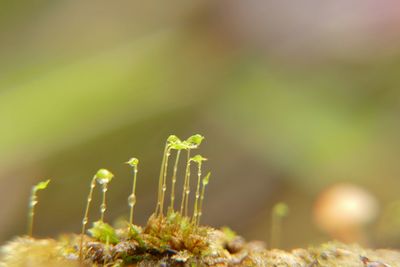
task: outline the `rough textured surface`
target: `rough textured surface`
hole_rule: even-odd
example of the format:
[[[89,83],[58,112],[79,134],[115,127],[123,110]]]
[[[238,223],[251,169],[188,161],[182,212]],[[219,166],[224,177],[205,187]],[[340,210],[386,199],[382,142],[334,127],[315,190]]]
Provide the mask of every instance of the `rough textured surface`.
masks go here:
[[[307,267],[328,266],[369,267],[400,266],[400,252],[392,250],[381,249],[377,250],[365,249],[357,245],[347,245],[335,242],[331,242],[306,249],[296,249],[290,252],[275,249],[271,250],[266,250],[262,242],[245,242],[239,235],[227,242],[222,231],[213,230],[215,235],[221,235],[213,240],[211,246],[215,246],[215,250],[205,254],[196,255],[186,250],[177,251],[168,249],[161,251],[153,248],[146,251],[140,251],[137,242],[121,242],[116,245],[106,245],[100,242],[92,241],[88,242],[85,259],[81,264],[77,258],[76,236],[61,239],[57,241],[52,239],[44,239],[40,240],[27,237],[18,237],[1,248],[1,261],[0,266],[277,266],[292,266]],[[125,260],[120,257],[123,253]]]

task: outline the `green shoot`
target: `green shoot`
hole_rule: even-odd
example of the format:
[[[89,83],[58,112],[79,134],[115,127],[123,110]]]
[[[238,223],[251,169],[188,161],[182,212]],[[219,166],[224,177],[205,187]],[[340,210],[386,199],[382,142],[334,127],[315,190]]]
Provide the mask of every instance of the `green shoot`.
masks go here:
[[[33,233],[33,228],[34,218],[35,212],[34,214],[34,209],[38,202],[37,192],[40,190],[42,190],[46,189],[50,181],[51,180],[48,180],[40,182],[38,184],[32,187],[32,189],[29,204],[28,223],[28,235],[32,237]]]
[[[202,210],[203,204],[205,193],[205,189],[209,182],[209,177],[210,179],[211,172],[210,172],[203,178],[202,183],[202,187],[200,199],[199,209],[197,219],[197,225],[201,224],[200,223],[200,219],[202,215]]]
[[[105,169],[101,169],[96,173],[95,177],[97,181],[102,187],[102,203],[100,207],[101,215],[100,221],[103,222],[104,220],[104,216],[106,209],[106,193],[108,189],[108,184],[112,179],[114,176],[111,172]]]
[[[133,224],[133,217],[134,207],[136,203],[136,193],[135,195],[136,187],[136,183],[138,170],[138,166],[139,160],[136,158],[132,158],[125,163],[129,164],[132,168],[133,166],[134,173],[133,184],[132,188],[132,192],[130,196],[128,198],[128,204],[130,208],[130,212],[129,223],[132,224]]]
[[[129,224],[129,227],[128,236],[133,239],[137,241],[141,247],[145,247],[146,245],[144,241],[141,236],[142,232],[142,229],[139,227],[135,225],[131,224]]]
[[[170,205],[169,209],[170,211],[174,211],[175,190],[175,187],[176,183],[178,166],[181,150],[177,150],[174,167],[173,172],[171,188]]]
[[[178,137],[174,135],[170,135],[167,140],[165,145],[160,171],[159,180],[158,191],[158,195],[157,204],[155,212],[156,216],[160,211],[160,215],[162,215],[161,207],[163,194],[164,182],[164,176],[166,175],[166,171],[168,163],[168,159],[170,151],[170,144],[175,142],[179,140],[179,138]]]
[[[198,164],[198,170],[197,175],[198,175],[196,191],[194,208],[192,220],[195,224],[197,223],[198,213],[198,207],[200,195],[200,185],[202,172],[201,167],[202,169],[202,162],[208,160],[200,155],[197,155],[193,157],[190,159]]]
[[[171,195],[170,206],[169,210],[172,211],[174,211],[175,190],[178,167],[181,151],[181,150],[186,149],[187,149],[187,144],[186,142],[182,142],[179,140],[172,144],[171,145],[171,149],[177,150],[174,167],[173,172],[171,190]]]
[[[166,160],[164,165],[164,169],[162,187],[161,193],[160,210],[160,216],[163,216],[164,208],[165,193],[167,189],[166,183],[167,177],[168,165],[170,154],[171,149],[172,148],[168,147],[166,156]]]
[[[182,192],[182,196],[180,213],[183,214],[184,210],[185,212],[185,216],[187,216],[187,209],[183,210],[186,206],[186,199],[188,195],[190,192],[189,183],[187,182],[190,182],[190,162],[191,164],[190,157],[190,150],[188,147],[187,151],[187,155],[186,168],[185,172],[184,183]]]
[[[104,221],[96,221],[98,222],[94,222],[93,227],[88,230],[91,235],[91,236],[100,241],[109,244],[116,244],[120,241],[115,231],[115,229],[108,224],[103,222]]]
[[[189,145],[191,149],[194,149],[199,147],[203,140],[205,138],[199,134],[195,134],[195,135],[189,137],[186,141]]]
[[[185,141],[184,142],[187,147],[187,160],[185,174],[184,185],[182,195],[181,209],[181,213],[182,215],[184,210],[184,215],[187,216],[188,212],[188,203],[190,191],[190,153],[191,149],[195,149],[198,148],[204,138],[204,137],[198,134],[191,136]]]
[[[90,190],[87,199],[87,201],[84,216],[82,222],[81,237],[80,241],[80,245],[79,258],[82,259],[83,240],[84,234],[85,234],[86,226],[88,222],[88,218],[90,206],[92,199],[94,189],[96,185],[96,174],[92,179],[90,185]]]
[[[280,203],[275,204],[272,210],[271,232],[270,241],[271,248],[279,248],[280,246],[282,235],[282,221],[284,217],[288,216],[289,210],[288,205],[282,202],[278,202]]]
[[[96,185],[96,180],[100,181],[98,182],[107,184],[107,180],[108,182],[112,179],[113,175],[108,171],[104,169],[100,169],[93,177],[90,184],[90,188],[89,195],[88,195],[86,207],[83,220],[82,221],[82,226],[80,242],[79,257],[81,259],[82,259],[83,241],[87,223],[88,223],[88,218],[90,206],[92,199],[94,189]],[[102,201],[105,202],[105,196]],[[105,194],[103,191],[103,195]],[[103,211],[102,214],[104,213]]]

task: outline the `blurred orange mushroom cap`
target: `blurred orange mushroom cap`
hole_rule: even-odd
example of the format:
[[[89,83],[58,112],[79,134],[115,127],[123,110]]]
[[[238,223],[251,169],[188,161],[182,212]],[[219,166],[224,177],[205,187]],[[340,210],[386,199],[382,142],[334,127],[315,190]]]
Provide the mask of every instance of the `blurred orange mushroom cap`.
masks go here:
[[[378,211],[378,203],[375,197],[370,193],[364,189],[356,185],[343,183],[331,186],[320,194],[315,202],[313,214],[314,220],[317,226],[322,230],[332,235],[336,233],[351,229],[359,228],[373,221],[377,217]]]

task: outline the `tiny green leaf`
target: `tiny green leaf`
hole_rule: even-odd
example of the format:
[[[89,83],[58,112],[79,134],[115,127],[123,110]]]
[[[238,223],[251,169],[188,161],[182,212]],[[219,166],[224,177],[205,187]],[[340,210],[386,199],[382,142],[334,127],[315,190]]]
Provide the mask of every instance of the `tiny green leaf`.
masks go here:
[[[34,192],[35,191],[46,189],[50,181],[50,179],[48,179],[48,180],[40,182],[36,185],[33,188]]]
[[[141,237],[142,229],[139,227],[135,225],[131,224],[129,224],[129,233],[128,231],[129,237],[130,237],[137,241],[141,247],[145,247],[145,245],[146,245],[144,241]]]
[[[203,179],[202,181],[203,185],[207,185],[209,182],[209,178],[211,174],[211,172],[209,172]]]
[[[237,236],[236,232],[235,232],[230,228],[226,226],[225,226],[221,228],[222,232],[224,233],[225,237],[226,238],[228,242],[232,242],[235,238]]]
[[[101,221],[98,221],[93,223],[93,227],[92,228],[88,230],[92,237],[100,241],[105,243],[108,242],[111,244],[116,244],[120,241],[116,233],[114,228],[108,224]]]
[[[186,140],[188,144],[192,147],[190,148],[196,148],[200,145],[204,138],[204,137],[199,134],[194,134],[196,135],[191,136]]]
[[[106,169],[99,169],[95,176],[97,181],[101,184],[109,183],[112,179],[114,176],[111,172]]]
[[[177,141],[179,142],[171,143],[170,146],[171,148],[177,150],[182,150],[187,149],[189,148],[189,144],[185,141],[181,142],[183,141]]]
[[[200,162],[205,161],[208,159],[206,158],[205,158],[202,156],[198,154],[199,155],[196,155],[189,160],[192,161],[193,161],[197,163],[202,163]]]
[[[176,143],[181,142],[179,138],[175,135],[171,135],[167,138],[167,142],[170,144],[172,144]]]
[[[133,167],[138,165],[139,161],[137,158],[132,158],[130,159],[126,162],[126,163]]]
[[[275,204],[273,208],[273,213],[280,217],[285,217],[287,216],[289,212],[289,208],[287,204],[283,202],[278,202],[280,203]]]

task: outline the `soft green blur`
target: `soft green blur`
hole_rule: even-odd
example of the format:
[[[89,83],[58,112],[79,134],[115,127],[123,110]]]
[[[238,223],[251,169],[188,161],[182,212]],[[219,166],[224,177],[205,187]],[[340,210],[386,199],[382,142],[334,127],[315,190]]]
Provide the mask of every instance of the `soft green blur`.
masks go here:
[[[354,13],[346,10],[347,2],[325,3],[318,1],[298,1],[294,6],[272,1],[175,1],[54,1],[2,1],[0,7],[0,242],[26,232],[29,191],[33,184],[50,177],[52,181],[35,210],[35,234],[40,236],[79,231],[91,178],[99,168],[107,168],[116,175],[109,187],[106,220],[112,222],[129,215],[127,200],[130,193],[132,177],[131,169],[124,163],[131,157],[140,158],[135,211],[135,222],[143,224],[156,206],[158,176],[165,140],[171,133],[183,138],[198,132],[206,137],[198,152],[207,158],[203,172],[213,171],[206,193],[202,222],[218,227],[227,225],[248,239],[270,240],[271,208],[281,200],[290,207],[290,215],[283,220],[281,245],[286,248],[313,244],[336,237],[322,231],[314,224],[312,210],[317,197],[326,187],[339,182],[351,183],[364,189],[379,202],[380,214],[365,227],[367,245],[400,247],[399,191],[400,185],[400,19],[399,4],[393,1],[357,1],[360,8]],[[96,192],[90,219],[99,218],[100,192]],[[184,166],[183,159],[178,183],[180,191]],[[378,7],[381,13],[368,12]]]

